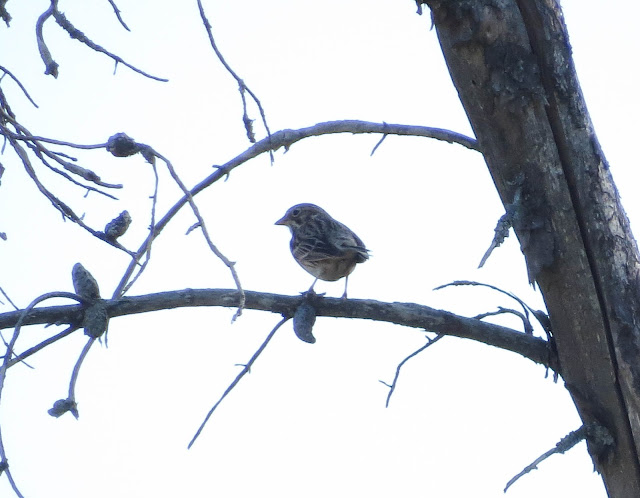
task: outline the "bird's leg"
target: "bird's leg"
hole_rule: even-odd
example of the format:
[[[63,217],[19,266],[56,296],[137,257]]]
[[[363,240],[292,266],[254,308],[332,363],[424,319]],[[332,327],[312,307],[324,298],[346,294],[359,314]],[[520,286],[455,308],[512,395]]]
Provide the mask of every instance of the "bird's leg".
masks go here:
[[[345,278],[345,287],[344,292],[341,298],[341,299],[346,300],[347,298],[347,292],[348,278],[348,274]]]
[[[311,286],[307,292],[310,293],[315,293],[314,290],[315,283],[317,282],[318,278],[317,279],[316,277]]]
[[[301,293],[303,297],[308,298],[312,298],[316,296],[324,296],[324,293],[320,294],[316,294],[314,290],[315,283],[317,282],[318,278],[316,278],[310,288],[305,292]]]

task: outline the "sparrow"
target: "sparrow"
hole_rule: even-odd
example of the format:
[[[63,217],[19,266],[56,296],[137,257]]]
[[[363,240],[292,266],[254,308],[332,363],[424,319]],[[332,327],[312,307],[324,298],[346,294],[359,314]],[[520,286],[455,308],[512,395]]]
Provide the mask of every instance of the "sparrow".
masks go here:
[[[318,279],[329,281],[337,281],[345,276],[345,289],[341,299],[347,299],[347,291],[348,277],[353,271],[356,265],[369,259],[369,252],[360,238],[346,226],[334,219],[325,211],[317,205],[306,203],[293,206],[274,224],[288,226],[292,235],[290,247],[293,256],[297,263],[310,274],[316,277],[308,292],[312,292],[314,286]]]

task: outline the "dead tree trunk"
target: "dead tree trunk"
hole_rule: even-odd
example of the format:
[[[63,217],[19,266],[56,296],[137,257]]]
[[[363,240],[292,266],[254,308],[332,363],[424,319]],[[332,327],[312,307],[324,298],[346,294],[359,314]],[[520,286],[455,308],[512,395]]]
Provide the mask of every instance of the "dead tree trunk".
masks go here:
[[[430,8],[448,67],[503,203],[514,215],[514,227],[527,261],[530,280],[540,286],[550,317],[562,376],[584,423],[604,426],[615,439],[611,445],[592,437],[588,449],[611,497],[640,497],[640,295],[638,281],[638,250],[606,162],[593,129],[576,76],[562,13],[556,0],[420,0]]]

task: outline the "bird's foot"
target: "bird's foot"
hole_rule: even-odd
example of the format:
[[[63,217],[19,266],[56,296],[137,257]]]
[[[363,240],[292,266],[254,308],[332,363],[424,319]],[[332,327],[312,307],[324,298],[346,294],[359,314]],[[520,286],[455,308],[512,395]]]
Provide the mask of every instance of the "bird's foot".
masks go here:
[[[302,292],[301,291],[301,296],[305,297],[306,298],[312,299],[316,297],[322,297],[326,295],[326,293],[316,293],[314,289],[310,288],[309,290]]]

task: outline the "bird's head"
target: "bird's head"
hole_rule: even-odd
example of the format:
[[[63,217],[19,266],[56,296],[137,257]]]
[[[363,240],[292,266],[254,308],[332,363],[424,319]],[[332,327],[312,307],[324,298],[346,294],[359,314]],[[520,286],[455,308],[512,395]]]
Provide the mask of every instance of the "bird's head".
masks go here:
[[[288,226],[291,230],[295,230],[312,219],[318,216],[329,217],[329,215],[323,209],[316,205],[307,203],[303,203],[294,206],[289,209],[282,218],[275,223],[277,225],[281,225]]]

